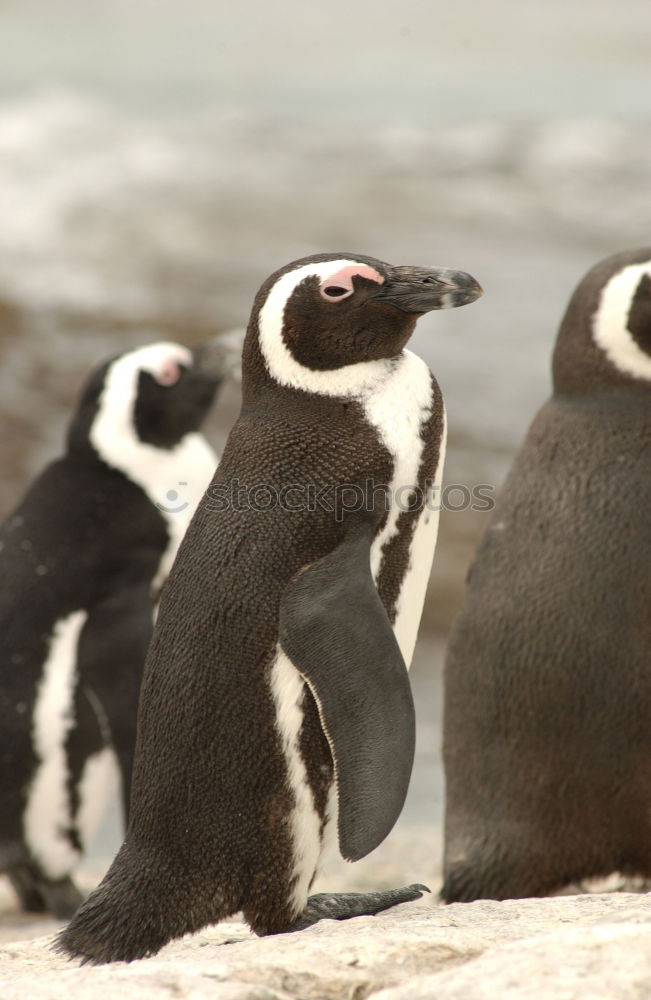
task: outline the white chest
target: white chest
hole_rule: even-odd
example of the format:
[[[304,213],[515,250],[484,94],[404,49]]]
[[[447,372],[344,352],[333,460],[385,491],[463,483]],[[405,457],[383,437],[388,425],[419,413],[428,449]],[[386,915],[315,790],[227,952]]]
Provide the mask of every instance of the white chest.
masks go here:
[[[434,403],[434,387],[431,375],[425,363],[410,351],[405,351],[401,364],[378,390],[369,394],[363,402],[365,416],[391,455],[393,471],[390,487],[390,507],[384,527],[373,543],[371,551],[371,571],[376,582],[382,567],[386,546],[398,532],[400,514],[407,509],[412,492],[418,485],[425,445],[421,431],[431,414]],[[427,475],[431,484],[411,539],[408,566],[397,603],[394,631],[407,665],[411,662],[437,537],[438,523],[438,504],[445,446],[445,430],[444,426],[439,452],[438,468]]]
[[[154,591],[165,581],[192,516],[213,476],[218,460],[216,455],[204,437],[198,432],[187,434],[173,449],[162,449],[140,441],[133,432],[131,423],[125,420],[120,434],[116,433],[115,423],[101,413],[92,430],[91,439],[100,457],[108,464],[118,469],[141,488],[165,518],[169,537],[168,545],[161,558],[153,584]]]
[[[140,484],[166,520],[169,537],[168,545],[161,559],[156,577],[153,582],[155,588],[162,585],[168,575],[190,521],[210,482],[218,463],[217,457],[201,434],[192,434],[187,436],[179,446],[150,468]]]

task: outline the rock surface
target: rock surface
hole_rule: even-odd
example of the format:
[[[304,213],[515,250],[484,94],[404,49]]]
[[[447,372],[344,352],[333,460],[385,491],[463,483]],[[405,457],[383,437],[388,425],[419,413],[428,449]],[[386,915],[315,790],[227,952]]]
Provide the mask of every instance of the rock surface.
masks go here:
[[[181,997],[185,1000],[372,1000],[534,1000],[645,1000],[651,993],[650,905],[647,895],[615,893],[500,902],[490,901],[442,906],[434,895],[378,915],[340,923],[327,920],[299,934],[257,939],[239,922],[222,923],[167,946],[153,959],[101,967],[80,966],[51,952],[53,922],[14,918],[15,937],[47,932],[49,936],[0,944],[0,996],[5,1000],[157,1000]]]

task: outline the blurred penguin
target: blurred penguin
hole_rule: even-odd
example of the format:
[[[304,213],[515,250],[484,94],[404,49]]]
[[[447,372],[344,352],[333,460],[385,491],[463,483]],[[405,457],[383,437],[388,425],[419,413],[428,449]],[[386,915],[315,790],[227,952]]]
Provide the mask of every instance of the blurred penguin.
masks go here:
[[[0,820],[0,870],[8,874],[24,909],[69,917],[82,899],[70,876],[90,842],[120,776],[125,814],[128,806],[141,674],[159,594],[190,519],[217,465],[216,455],[200,431],[221,382],[238,366],[242,337],[234,334],[191,351],[179,344],[162,342],[131,350],[102,364],[88,379],[68,429],[66,452],[39,475],[0,530],[0,792],[3,804]]]
[[[651,878],[651,359],[651,247],[613,255],[593,268],[575,290],[561,325],[553,358],[554,394],[537,415],[503,489],[472,566],[465,600],[451,635],[445,671],[444,751],[446,780],[445,861],[443,896],[448,902],[546,895],[570,884],[617,874]]]

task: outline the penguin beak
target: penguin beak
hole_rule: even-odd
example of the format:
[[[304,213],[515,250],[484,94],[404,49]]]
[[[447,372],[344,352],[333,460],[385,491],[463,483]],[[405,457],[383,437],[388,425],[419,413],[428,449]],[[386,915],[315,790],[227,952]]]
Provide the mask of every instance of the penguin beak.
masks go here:
[[[398,266],[389,268],[387,277],[379,292],[373,296],[373,301],[389,304],[405,312],[421,314],[432,310],[458,307],[472,302],[483,294],[482,288],[472,276],[464,272],[445,268],[428,268],[405,266]]]
[[[230,378],[236,381],[241,381],[241,357],[245,331],[237,329],[219,335],[213,339],[195,347],[192,351],[197,373],[212,379],[220,380]]]

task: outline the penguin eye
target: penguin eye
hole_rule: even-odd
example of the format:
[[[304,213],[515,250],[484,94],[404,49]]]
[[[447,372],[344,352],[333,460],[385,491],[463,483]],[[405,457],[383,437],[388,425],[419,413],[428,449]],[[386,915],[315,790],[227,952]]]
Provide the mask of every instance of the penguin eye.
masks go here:
[[[185,371],[185,367],[174,360],[170,360],[165,363],[154,373],[152,373],[155,380],[158,384],[164,387],[169,387],[175,385],[180,379]]]
[[[340,300],[349,297],[354,293],[354,289],[351,287],[347,287],[340,284],[328,284],[321,286],[319,290],[321,297],[327,300]]]

